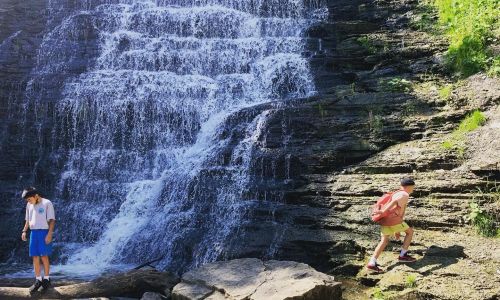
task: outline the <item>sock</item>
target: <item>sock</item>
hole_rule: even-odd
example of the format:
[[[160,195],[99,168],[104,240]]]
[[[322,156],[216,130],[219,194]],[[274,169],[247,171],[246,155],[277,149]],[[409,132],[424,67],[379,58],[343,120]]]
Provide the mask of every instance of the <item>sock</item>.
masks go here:
[[[44,279],[50,280],[50,276],[44,276]]]
[[[376,258],[372,257],[371,256],[369,263],[368,264],[372,266],[375,266],[376,264]]]
[[[36,280],[42,281],[42,277],[40,276],[36,276]]]
[[[402,249],[400,253],[400,255],[401,257],[405,255],[408,251],[409,250]]]

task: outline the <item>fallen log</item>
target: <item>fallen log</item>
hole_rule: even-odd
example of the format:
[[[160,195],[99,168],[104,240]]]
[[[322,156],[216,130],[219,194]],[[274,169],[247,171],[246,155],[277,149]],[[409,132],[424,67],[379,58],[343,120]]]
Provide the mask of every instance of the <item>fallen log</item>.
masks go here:
[[[66,299],[83,298],[106,297],[124,297],[141,298],[145,292],[154,292],[164,294],[172,289],[174,285],[179,282],[179,278],[171,273],[164,272],[160,272],[156,270],[134,270],[129,272],[110,276],[105,276],[98,278],[93,281],[51,288],[42,294],[37,293],[30,295],[28,288],[10,287],[0,287],[0,299]]]

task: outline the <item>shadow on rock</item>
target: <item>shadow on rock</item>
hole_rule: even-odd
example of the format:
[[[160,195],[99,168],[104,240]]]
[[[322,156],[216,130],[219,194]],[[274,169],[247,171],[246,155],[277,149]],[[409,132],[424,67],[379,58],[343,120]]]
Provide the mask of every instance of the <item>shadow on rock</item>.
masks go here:
[[[409,267],[417,271],[421,274],[425,276],[431,274],[435,271],[439,269],[445,268],[449,266],[458,262],[462,258],[467,258],[467,256],[464,252],[464,246],[454,245],[446,248],[435,246],[431,246],[424,254],[422,258],[413,263],[408,264]],[[387,268],[391,270],[400,264],[395,264]]]

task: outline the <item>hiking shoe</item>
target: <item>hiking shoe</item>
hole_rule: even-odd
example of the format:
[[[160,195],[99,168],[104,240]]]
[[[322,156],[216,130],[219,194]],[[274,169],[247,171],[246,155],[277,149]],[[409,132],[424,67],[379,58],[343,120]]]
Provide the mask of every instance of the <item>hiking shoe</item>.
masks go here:
[[[50,279],[43,279],[42,282],[42,286],[39,291],[42,292],[46,291],[51,285],[51,283]]]
[[[29,290],[30,294],[34,293],[38,291],[41,286],[42,288],[42,281],[38,280],[37,279],[33,285],[29,287]]]
[[[399,256],[398,260],[400,261],[398,262],[415,262],[416,260],[416,259],[412,257],[407,253],[403,256]]]
[[[374,272],[379,273],[383,272],[383,270],[379,268],[377,264],[375,265],[371,265],[369,264],[365,267],[369,270]]]

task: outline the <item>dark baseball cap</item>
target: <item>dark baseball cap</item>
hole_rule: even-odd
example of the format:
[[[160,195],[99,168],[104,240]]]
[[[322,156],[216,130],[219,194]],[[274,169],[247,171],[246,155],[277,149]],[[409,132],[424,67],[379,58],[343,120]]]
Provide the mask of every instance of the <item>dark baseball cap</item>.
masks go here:
[[[400,182],[401,182],[401,186],[413,186],[415,185],[415,181],[411,178],[407,177],[403,178],[402,178]]]
[[[36,196],[34,195],[41,194],[33,187],[28,187],[23,190],[22,195],[21,195],[23,199],[25,199],[29,197]]]

